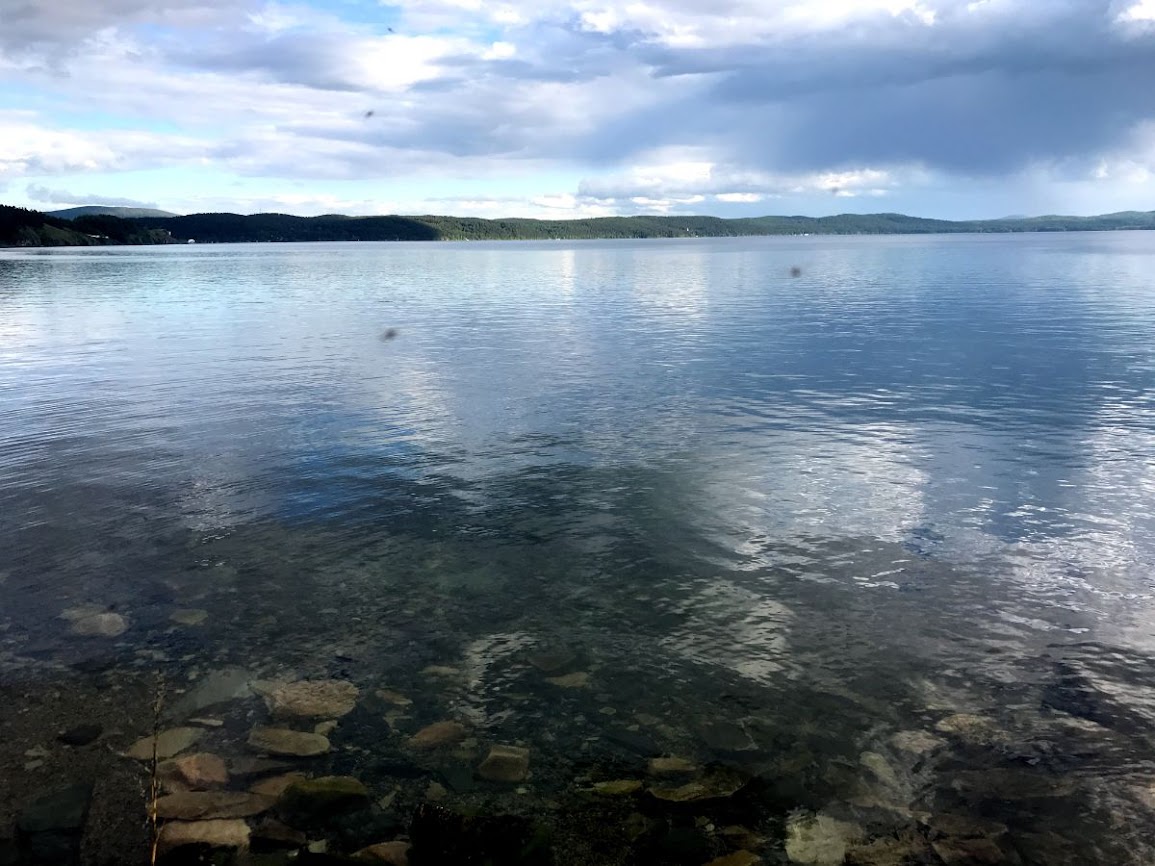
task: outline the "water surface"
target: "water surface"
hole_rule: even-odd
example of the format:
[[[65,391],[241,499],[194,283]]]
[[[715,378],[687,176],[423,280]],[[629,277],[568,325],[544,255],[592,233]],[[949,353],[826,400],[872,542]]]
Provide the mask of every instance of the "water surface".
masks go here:
[[[26,683],[68,674],[98,682],[159,671],[174,684],[234,666],[266,679],[329,676],[403,692],[415,702],[407,719],[362,706],[336,733],[334,766],[417,803],[445,767],[435,759],[398,778],[405,734],[449,717],[468,724],[480,757],[492,741],[528,745],[534,774],[522,789],[450,790],[448,804],[570,814],[592,780],[640,775],[650,756],[669,753],[741,773],[762,787],[751,816],[775,857],[789,816],[821,811],[880,839],[907,832],[934,840],[933,815],[995,819],[1006,862],[1148,863],[1155,796],[1155,569],[1155,234],[1056,235],[733,239],[629,242],[255,245],[0,251],[0,676]],[[86,604],[121,613],[130,626],[118,639],[75,637],[61,613]],[[586,688],[557,687],[529,662],[544,650],[573,656],[559,671],[590,673]],[[241,748],[256,702],[229,718],[216,748]],[[205,610],[201,625],[174,624],[174,611]],[[11,769],[13,782],[35,784],[35,770]],[[430,665],[457,669],[449,679],[423,673]],[[728,843],[699,829],[716,854]],[[906,749],[915,731],[936,738]]]

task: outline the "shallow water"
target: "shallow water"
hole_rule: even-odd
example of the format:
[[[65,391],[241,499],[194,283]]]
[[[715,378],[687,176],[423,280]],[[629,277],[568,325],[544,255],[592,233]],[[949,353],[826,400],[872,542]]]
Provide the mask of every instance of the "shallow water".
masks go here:
[[[261,680],[334,677],[355,682],[366,698],[333,735],[335,753],[309,769],[355,773],[380,795],[397,787],[401,814],[497,741],[530,747],[532,774],[519,790],[485,783],[451,786],[446,805],[570,816],[587,808],[579,793],[596,779],[644,776],[645,759],[665,753],[739,772],[761,786],[740,820],[763,835],[762,857],[783,859],[783,824],[800,810],[834,816],[872,839],[909,831],[933,840],[935,815],[995,819],[1005,862],[1146,863],[1155,857],[1155,667],[1155,234],[744,239],[584,243],[267,245],[0,251],[0,673],[7,692],[64,677],[79,691],[161,674],[176,694],[222,668],[242,668]],[[447,717],[465,722],[473,738],[455,755],[413,759],[404,736]],[[264,709],[256,698],[221,709],[213,750],[237,753]],[[87,604],[124,615],[128,630],[116,638],[76,637],[61,613]],[[554,686],[530,661],[545,649],[573,656],[557,671],[590,673],[585,688]],[[629,838],[599,862],[663,862],[667,854]],[[405,693],[413,707],[389,717],[372,696],[381,687]],[[41,784],[20,759],[7,765],[11,793]],[[730,843],[694,825],[712,855]],[[174,611],[206,611],[199,625],[174,623]],[[920,750],[901,747],[918,730],[937,738]],[[146,708],[121,737],[148,731]]]

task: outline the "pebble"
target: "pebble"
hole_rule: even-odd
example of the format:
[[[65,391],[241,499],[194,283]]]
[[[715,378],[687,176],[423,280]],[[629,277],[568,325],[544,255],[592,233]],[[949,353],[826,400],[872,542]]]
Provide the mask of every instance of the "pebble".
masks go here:
[[[702,778],[677,787],[649,788],[650,794],[661,800],[678,803],[693,802],[730,797],[745,785],[745,779],[734,773],[723,771],[718,771]]]
[[[425,799],[430,801],[437,802],[445,800],[448,796],[449,792],[443,785],[435,781],[431,781],[428,786],[425,793]]]
[[[338,726],[338,722],[335,720],[328,720],[330,721],[320,722],[314,726],[314,733],[328,737]]]
[[[528,773],[529,763],[529,750],[521,747],[497,744],[491,747],[489,754],[478,768],[478,775],[487,780],[511,783],[519,782],[525,779]]]

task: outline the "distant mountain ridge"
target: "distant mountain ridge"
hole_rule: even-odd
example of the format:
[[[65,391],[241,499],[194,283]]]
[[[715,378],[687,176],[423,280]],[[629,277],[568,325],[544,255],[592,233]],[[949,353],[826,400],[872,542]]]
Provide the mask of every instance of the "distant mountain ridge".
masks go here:
[[[163,218],[179,216],[177,214],[159,209],[116,206],[79,206],[66,209],[46,212],[46,215],[60,219],[72,220],[84,216],[111,216],[128,219],[137,218],[151,218],[156,217]]]
[[[708,216],[628,216],[569,220],[487,219],[434,215],[353,217],[341,215],[302,217],[280,214],[243,215],[224,213],[126,218],[105,213],[80,215],[71,219],[0,205],[0,246],[144,244],[199,242],[205,243],[341,241],[530,240],[625,239],[794,235],[853,235],[1155,230],[1155,212],[1123,212],[1090,217],[1048,216],[972,221],[952,221],[912,217],[900,214],[845,214],[825,217],[775,216],[730,219]]]

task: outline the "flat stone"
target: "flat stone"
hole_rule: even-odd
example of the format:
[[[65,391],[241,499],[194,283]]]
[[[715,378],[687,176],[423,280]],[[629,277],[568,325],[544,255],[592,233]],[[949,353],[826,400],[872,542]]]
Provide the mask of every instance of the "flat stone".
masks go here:
[[[657,776],[686,774],[695,773],[699,769],[694,763],[684,758],[673,756],[651,758],[648,764],[648,774]]]
[[[695,803],[705,800],[720,800],[733,796],[744,787],[747,781],[736,773],[719,771],[676,787],[650,788],[650,793],[655,797],[668,803]]]
[[[715,859],[709,862],[706,866],[753,866],[763,861],[758,856],[748,851],[741,850]]]
[[[228,772],[223,759],[210,753],[198,753],[191,755],[167,760],[158,767],[158,774],[162,780],[173,782],[190,790],[203,790],[226,785],[228,781]]]
[[[791,862],[821,866],[842,866],[849,846],[864,837],[862,829],[856,825],[841,821],[823,814],[813,815],[795,814],[788,820],[785,850]]]
[[[314,727],[313,732],[326,737],[333,733],[338,728],[339,724],[336,720],[330,720],[318,723]]]
[[[311,822],[360,809],[369,804],[369,793],[365,785],[355,778],[346,776],[331,776],[298,781],[287,787],[277,802],[277,811],[293,822]]]
[[[987,839],[942,839],[931,842],[934,851],[946,866],[997,866],[1006,862],[1006,857],[998,845]]]
[[[88,745],[99,739],[103,732],[102,725],[92,723],[79,725],[61,733],[57,737],[58,741],[68,746],[79,747]]]
[[[181,609],[173,611],[170,615],[170,620],[178,624],[190,627],[198,626],[202,624],[207,620],[208,612],[202,609]]]
[[[358,688],[351,683],[339,680],[316,680],[291,683],[276,687],[264,697],[271,713],[276,717],[295,717],[336,719],[346,715],[354,709],[360,693]]]
[[[751,751],[757,748],[745,727],[735,722],[725,721],[706,724],[701,729],[701,736],[706,745],[717,751],[736,752]]]
[[[407,707],[413,704],[412,700],[400,693],[392,690],[384,689],[378,689],[375,693],[378,698],[391,705],[397,707]]]
[[[273,805],[274,799],[247,792],[221,791],[192,791],[162,796],[155,802],[158,817],[170,820],[203,820],[250,817],[268,810]]]
[[[429,665],[421,671],[422,675],[445,678],[455,678],[461,676],[461,672],[458,668],[440,665]]]
[[[251,833],[247,823],[241,819],[219,819],[192,822],[174,821],[167,822],[161,826],[158,847],[160,851],[164,852],[187,845],[207,845],[214,848],[225,848],[246,849],[249,845]]]
[[[571,689],[586,688],[590,685],[591,675],[587,672],[575,672],[566,675],[546,678],[546,682],[557,687]]]
[[[174,701],[165,714],[166,718],[183,719],[196,715],[213,706],[248,697],[252,694],[249,685],[252,676],[246,669],[228,668],[210,673],[202,679],[190,690]]]
[[[78,607],[71,607],[60,614],[60,618],[69,623],[69,632],[80,637],[119,637],[128,630],[128,620],[118,613],[114,613],[107,608],[92,604],[85,604]]]
[[[303,773],[293,772],[264,779],[251,785],[249,789],[252,793],[277,799],[281,797],[287,788],[296,783],[307,780],[307,776]]]
[[[294,763],[266,758],[240,757],[233,757],[228,761],[228,770],[231,776],[238,777],[251,777],[280,772],[291,768]]]
[[[408,743],[411,748],[422,750],[430,750],[459,743],[466,738],[467,731],[463,725],[454,721],[442,721],[430,725],[422,729],[408,739]]]
[[[155,737],[149,736],[136,741],[125,753],[127,757],[142,761],[151,761],[155,755],[159,761],[174,757],[194,745],[204,733],[202,729],[187,727],[178,727],[159,732]]]
[[[529,750],[521,747],[497,744],[492,747],[487,757],[478,768],[478,775],[487,780],[511,783],[519,782],[525,779],[528,773],[529,763]]]
[[[996,724],[989,718],[972,714],[953,714],[942,719],[935,726],[936,730],[973,746],[988,746],[1004,739]]]
[[[935,858],[926,840],[919,835],[907,832],[895,837],[883,837],[873,840],[867,844],[853,844],[848,849],[845,862],[846,866],[905,866],[909,864],[935,862]]]
[[[301,757],[310,757],[325,754],[330,751],[331,745],[328,739],[321,735],[279,728],[265,727],[257,727],[252,730],[248,739],[248,745],[255,750],[274,755]]]
[[[577,658],[575,653],[567,649],[561,648],[555,648],[535,652],[528,654],[527,659],[531,665],[544,673],[553,674],[563,670],[576,662]]]
[[[626,796],[634,794],[642,788],[642,782],[637,780],[615,780],[595,783],[592,788],[597,794],[605,796]]]
[[[369,846],[358,851],[353,855],[354,859],[375,863],[388,864],[388,866],[408,866],[409,862],[408,855],[411,846],[408,842],[400,841],[393,841]]]
[[[916,755],[926,755],[936,750],[945,744],[944,740],[925,731],[902,731],[894,734],[890,739],[891,743],[899,750]]]
[[[252,835],[253,842],[259,842],[264,848],[273,847],[295,849],[303,847],[309,842],[305,833],[290,827],[273,818],[266,817],[261,820],[253,830]]]
[[[996,838],[1008,833],[1008,827],[1000,822],[980,818],[969,815],[944,813],[932,816],[927,822],[931,830],[937,835],[958,838]]]

